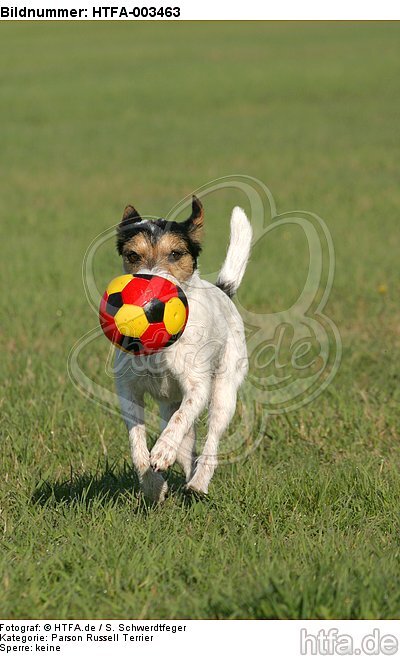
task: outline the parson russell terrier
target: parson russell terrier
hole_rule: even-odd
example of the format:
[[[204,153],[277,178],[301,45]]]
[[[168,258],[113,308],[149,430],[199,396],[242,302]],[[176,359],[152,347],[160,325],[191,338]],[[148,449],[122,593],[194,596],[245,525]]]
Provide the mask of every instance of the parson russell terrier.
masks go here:
[[[163,501],[167,492],[167,483],[161,473],[177,461],[185,472],[187,489],[205,495],[216,467],[219,440],[231,421],[236,407],[237,391],[249,370],[243,322],[231,298],[239,287],[249,258],[252,236],[251,226],[243,210],[236,206],[232,212],[230,242],[225,260],[215,285],[200,278],[197,268],[197,262],[201,249],[204,220],[203,205],[193,195],[191,216],[183,222],[143,219],[131,205],[127,206],[117,232],[117,249],[123,260],[125,273],[149,273],[163,276],[178,284],[186,293],[189,305],[189,317],[185,331],[178,341],[159,353],[135,357],[117,349],[115,363],[115,376],[122,414],[128,428],[133,464],[138,474],[142,491],[150,501]],[[144,415],[144,393],[150,394],[158,403],[161,417],[161,434],[150,452],[147,446]],[[208,430],[202,454],[196,458],[196,421],[203,410],[208,407]]]

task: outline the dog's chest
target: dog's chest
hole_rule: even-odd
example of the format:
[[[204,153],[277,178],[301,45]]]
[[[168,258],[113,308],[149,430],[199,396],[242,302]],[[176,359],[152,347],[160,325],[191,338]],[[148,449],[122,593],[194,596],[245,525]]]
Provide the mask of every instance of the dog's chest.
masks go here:
[[[140,378],[140,381],[136,381],[140,386],[141,390],[147,392],[154,398],[158,400],[180,401],[182,398],[182,392],[178,381],[168,370],[163,372],[149,372],[144,376]]]
[[[168,359],[163,354],[159,355],[134,358],[120,352],[116,353],[115,368],[115,374],[122,376],[140,395],[147,393],[157,400],[181,401],[182,397],[181,387],[179,383],[179,374],[170,367],[168,363]]]

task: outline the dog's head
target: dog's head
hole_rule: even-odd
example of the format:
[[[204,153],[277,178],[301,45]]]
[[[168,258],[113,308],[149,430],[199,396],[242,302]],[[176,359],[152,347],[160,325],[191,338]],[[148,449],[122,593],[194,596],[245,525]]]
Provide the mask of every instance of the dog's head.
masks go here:
[[[169,221],[161,218],[156,220],[142,219],[133,206],[129,205],[125,208],[122,220],[117,229],[117,252],[122,256],[125,272],[133,274],[141,270],[154,271],[159,274],[168,273],[181,282],[189,279],[197,267],[197,259],[200,254],[204,220],[203,206],[198,198],[193,195],[191,216],[183,222]]]

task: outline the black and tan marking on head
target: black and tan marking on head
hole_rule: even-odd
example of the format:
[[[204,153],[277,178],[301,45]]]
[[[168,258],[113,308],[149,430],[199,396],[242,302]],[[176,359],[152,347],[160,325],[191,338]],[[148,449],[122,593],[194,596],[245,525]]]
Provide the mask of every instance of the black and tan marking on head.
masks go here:
[[[204,218],[203,206],[197,197],[193,196],[191,216],[184,222],[169,221],[165,219],[149,220],[143,220],[133,206],[129,205],[125,208],[122,220],[117,231],[117,251],[123,256],[125,272],[134,273],[143,268],[163,270],[171,274],[180,281],[187,280],[197,267],[197,259],[201,251],[201,244],[203,232]]]

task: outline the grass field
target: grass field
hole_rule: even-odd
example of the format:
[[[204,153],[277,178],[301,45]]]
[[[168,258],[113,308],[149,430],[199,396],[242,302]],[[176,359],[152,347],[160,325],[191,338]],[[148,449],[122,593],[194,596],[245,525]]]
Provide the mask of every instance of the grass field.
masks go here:
[[[385,618],[400,617],[399,277],[398,273],[400,192],[399,177],[400,31],[399,23],[168,23],[47,23],[0,24],[1,74],[0,116],[1,144],[1,339],[0,616],[7,618]],[[96,324],[82,288],[81,263],[87,246],[96,235],[118,221],[125,203],[133,202],[141,212],[160,215],[208,180],[235,173],[252,175],[268,184],[280,211],[309,210],[321,215],[331,230],[336,250],[336,277],[327,310],[340,329],[343,342],[343,365],[329,389],[311,404],[289,414],[271,418],[262,445],[243,462],[219,467],[207,501],[186,502],[176,490],[161,508],[148,509],[138,495],[122,421],[84,399],[69,382],[65,362],[74,343]],[[296,231],[284,241],[277,230],[255,253],[240,291],[241,304],[273,313],[290,305],[302,289],[306,247]],[[241,197],[226,191],[206,203],[206,236],[202,270],[216,270],[223,259],[228,236],[229,211]],[[103,286],[121,267],[112,248],[103,257],[98,279]],[[108,350],[104,339],[87,365],[101,372]],[[179,485],[178,472],[169,477]]]

